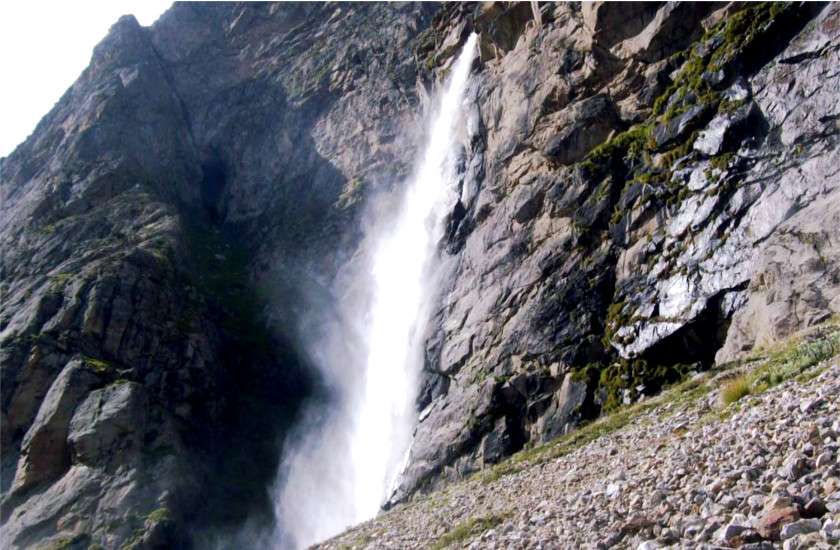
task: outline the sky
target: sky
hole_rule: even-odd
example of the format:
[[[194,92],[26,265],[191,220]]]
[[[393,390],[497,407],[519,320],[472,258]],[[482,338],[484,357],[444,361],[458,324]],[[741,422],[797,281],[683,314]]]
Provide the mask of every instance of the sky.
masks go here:
[[[172,0],[43,0],[37,1],[8,0],[0,2],[0,73],[2,80],[0,87],[0,157],[9,155],[18,144],[24,141],[89,63],[94,46],[105,37],[111,25],[123,14],[134,14],[141,25],[149,26],[172,4]]]

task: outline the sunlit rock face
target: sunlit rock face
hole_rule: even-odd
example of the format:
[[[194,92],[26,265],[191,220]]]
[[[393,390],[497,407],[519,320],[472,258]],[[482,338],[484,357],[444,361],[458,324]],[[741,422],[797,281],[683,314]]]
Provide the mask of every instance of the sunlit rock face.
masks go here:
[[[687,373],[742,356],[806,326],[822,322],[838,312],[837,216],[838,180],[834,168],[838,154],[836,117],[838,10],[837,6],[751,6],[698,4],[622,5],[597,2],[580,5],[546,5],[520,25],[521,12],[511,12],[508,20],[485,5],[476,12],[449,5],[430,30],[440,43],[472,20],[478,28],[497,15],[496,28],[518,33],[515,38],[484,33],[480,39],[483,65],[476,77],[480,135],[464,161],[466,196],[446,242],[448,274],[427,344],[427,377],[417,405],[422,411],[408,465],[395,499],[471,473],[528,444],[538,443],[569,429],[579,420],[654,393]]]
[[[457,168],[457,200],[446,215],[436,252],[438,291],[426,300],[422,370],[412,411],[418,418],[406,464],[390,502],[470,473],[525,446],[554,437],[600,411],[642,398],[689,372],[737,357],[840,312],[837,72],[840,7],[829,5],[649,4],[593,4],[365,4],[177,4],[149,29],[123,17],[93,53],[91,65],[19,148],[0,162],[0,237],[3,253],[0,329],[3,548],[59,545],[152,548],[281,545],[271,500],[282,477],[281,453],[290,427],[324,427],[306,413],[333,408],[343,383],[359,375],[347,367],[331,378],[318,368],[320,356],[341,333],[348,357],[366,354],[349,346],[370,321],[352,308],[370,250],[365,239],[383,211],[396,211],[424,142],[423,109],[447,79],[470,32],[478,30],[477,60],[466,93],[465,140]]]

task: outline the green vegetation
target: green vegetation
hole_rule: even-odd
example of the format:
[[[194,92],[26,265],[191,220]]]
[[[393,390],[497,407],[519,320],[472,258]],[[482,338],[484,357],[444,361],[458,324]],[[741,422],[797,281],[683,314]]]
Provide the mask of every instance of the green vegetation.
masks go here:
[[[711,159],[710,160],[710,166],[717,169],[724,170],[727,168],[734,157],[734,153],[724,153]]]
[[[652,130],[658,124],[664,124],[696,105],[706,105],[711,113],[731,111],[741,106],[743,101],[725,101],[721,93],[713,88],[704,76],[744,62],[759,50],[761,38],[772,33],[779,16],[786,14],[791,5],[780,3],[766,2],[748,6],[709,29],[698,42],[702,47],[693,46],[673,56],[671,61],[683,65],[674,80],[654,102],[651,117],[645,122],[635,125],[594,148],[579,165],[586,178],[601,185],[603,179],[612,174],[623,181],[609,182],[605,190],[594,193],[598,199],[611,194],[616,195],[624,189],[626,182],[646,178],[648,183],[670,182],[672,168],[677,160],[691,154],[692,146],[697,137],[697,132],[690,134],[659,156],[655,167],[651,165],[650,156],[657,148],[652,136]],[[689,193],[681,186],[671,186],[671,196],[665,200],[672,203],[684,200]],[[713,161],[713,167],[725,168],[731,159],[731,154],[726,154]],[[611,223],[616,224],[621,218],[621,212],[612,211]]]
[[[624,313],[625,305],[625,300],[620,300],[613,303],[608,307],[605,322],[605,330],[603,343],[605,347],[609,347],[610,343],[615,335],[616,330],[621,327],[630,323],[630,315]]]
[[[824,369],[812,368],[825,360],[840,354],[840,323],[833,322],[802,338],[793,339],[770,350],[757,353],[741,361],[731,363],[697,376],[666,389],[657,396],[629,406],[614,404],[611,412],[567,434],[545,444],[523,450],[489,469],[477,474],[481,482],[490,483],[527,467],[563,456],[578,448],[636,422],[655,409],[668,405],[667,412],[661,410],[658,414],[671,414],[717,389],[710,379],[717,372],[752,364],[756,365],[749,372],[730,381],[724,388],[723,400],[728,406],[712,415],[716,419],[724,418],[735,411],[741,405],[740,400],[747,395],[756,395],[791,378],[803,383],[818,376]],[[600,372],[600,383],[624,379],[626,367],[615,364]],[[577,379],[588,379],[599,367],[592,363],[572,374]],[[674,371],[683,376],[686,365],[678,365]],[[651,375],[663,374],[655,368]]]
[[[55,295],[63,294],[68,282],[72,279],[72,274],[65,272],[64,272],[48,276],[50,283],[48,289],[48,293]]]
[[[90,537],[86,533],[82,533],[69,537],[62,537],[45,544],[39,546],[37,550],[71,550],[91,547],[86,545],[86,544]]]
[[[445,534],[432,545],[432,550],[441,550],[455,544],[466,541],[468,538],[479,535],[492,528],[502,523],[510,514],[502,514],[500,515],[492,515],[484,517],[479,517],[471,518],[459,524]]]
[[[579,165],[593,180],[606,176],[614,163],[623,161],[627,158],[635,158],[651,146],[651,125],[639,124],[617,135],[594,148]]]
[[[601,407],[602,412],[609,412],[622,406],[623,392],[628,389],[634,392],[636,387],[644,385],[646,394],[656,393],[662,388],[681,381],[686,375],[694,369],[693,365],[679,363],[671,365],[651,364],[643,359],[635,359],[629,360],[621,359],[600,370],[597,387],[604,395],[604,401]]]
[[[699,131],[688,132],[666,150],[660,151],[652,136],[656,127],[698,105],[705,106],[708,117],[739,108],[744,102],[723,99],[722,85],[713,87],[711,76],[722,70],[731,79],[733,67],[741,74],[752,70],[766,53],[761,46],[764,37],[782,29],[786,16],[795,17],[799,13],[793,4],[766,2],[748,5],[708,30],[699,41],[671,58],[672,66],[681,66],[673,81],[654,102],[651,116],[645,121],[631,127],[594,148],[578,165],[582,177],[589,182],[592,189],[586,202],[574,216],[573,225],[577,234],[576,247],[599,246],[606,237],[600,233],[608,227],[615,229],[622,221],[628,209],[637,207],[625,203],[620,199],[632,185],[638,183],[656,187],[655,192],[642,194],[636,201],[652,201],[675,207],[694,194],[672,176],[680,159],[694,156],[693,145],[699,135]],[[607,389],[605,411],[620,405],[619,390],[642,383],[648,386],[674,382],[674,376],[660,372],[657,380],[638,378],[633,373],[653,369],[648,366],[621,364],[607,368],[597,386]],[[618,330],[633,323],[635,311],[627,306],[618,293],[606,313],[602,344],[609,350]],[[705,192],[716,195],[732,192],[735,178],[722,178],[726,170],[732,170],[734,155],[728,152],[711,158],[707,176],[719,184]],[[660,277],[668,277],[671,269],[666,267]],[[602,212],[609,212],[609,220],[602,216]]]
[[[166,507],[163,507],[156,509],[149,513],[146,518],[146,521],[153,523],[160,523],[172,520],[171,519],[171,515],[169,509]]]
[[[149,522],[154,524],[171,520],[170,511],[165,506],[154,510],[144,517],[137,514],[131,514],[129,517],[129,523],[136,526],[131,535],[123,544],[119,550],[134,550],[141,547],[143,538],[146,532],[146,523]]]
[[[364,186],[364,182],[360,177],[355,177],[345,185],[336,203],[339,208],[346,208],[356,203],[360,200]]]
[[[727,405],[731,404],[750,394],[751,390],[749,380],[744,376],[739,376],[728,381],[721,390],[721,398],[724,404]]]
[[[114,366],[109,362],[105,360],[88,356],[83,356],[83,362],[86,367],[91,370],[99,374],[103,374],[113,370]]]
[[[748,377],[753,393],[760,393],[789,379],[796,378],[807,381],[817,375],[807,371],[819,363],[840,353],[840,326],[829,326],[823,333],[819,332],[799,341],[794,341],[770,353],[765,363],[753,370]]]

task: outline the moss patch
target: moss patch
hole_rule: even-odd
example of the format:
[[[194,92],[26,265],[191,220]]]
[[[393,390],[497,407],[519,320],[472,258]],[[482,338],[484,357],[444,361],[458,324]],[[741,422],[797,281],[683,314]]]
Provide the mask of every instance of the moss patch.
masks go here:
[[[672,414],[677,410],[707,395],[717,388],[710,381],[712,374],[750,364],[757,364],[744,378],[749,389],[748,394],[757,394],[786,380],[795,379],[807,381],[817,376],[823,370],[812,368],[823,361],[840,354],[840,325],[832,322],[804,339],[793,339],[768,351],[758,353],[741,361],[730,363],[667,388],[658,396],[630,406],[617,406],[612,412],[546,444],[523,450],[491,468],[478,474],[482,483],[491,483],[503,477],[517,472],[533,464],[554,459],[638,421],[646,414],[669,403],[668,414]],[[741,405],[736,400],[732,405],[714,413],[715,420],[723,418]],[[598,367],[591,364],[572,376],[589,376],[589,369]]]
[[[471,518],[459,524],[436,541],[431,547],[432,550],[441,550],[456,544],[461,543],[472,537],[477,536],[494,527],[502,523],[510,514],[502,514],[500,515],[493,515]]]
[[[108,361],[98,358],[87,356],[83,356],[83,362],[86,367],[91,370],[99,374],[103,374],[114,371],[114,365]]]

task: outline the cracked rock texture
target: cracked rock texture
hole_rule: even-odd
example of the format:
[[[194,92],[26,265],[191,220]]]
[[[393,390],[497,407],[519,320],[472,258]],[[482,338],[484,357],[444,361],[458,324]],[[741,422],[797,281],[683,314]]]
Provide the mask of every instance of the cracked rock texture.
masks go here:
[[[0,241],[3,253],[0,328],[2,454],[0,515],[3,547],[201,547],[249,521],[257,530],[270,524],[273,512],[265,490],[276,473],[281,440],[301,402],[317,385],[300,339],[311,310],[328,310],[336,303],[335,279],[362,256],[364,212],[382,195],[399,189],[416,154],[418,115],[471,31],[481,33],[469,94],[470,137],[462,152],[460,196],[439,249],[442,283],[428,334],[417,430],[407,469],[391,503],[490,466],[527,445],[550,440],[601,413],[648,396],[689,373],[738,358],[840,313],[840,125],[840,9],[836,4],[610,3],[583,4],[176,4],[149,29],[124,16],[95,50],[90,65],[24,143],[0,162]]]
[[[234,532],[247,521],[266,528],[274,518],[267,490],[276,474],[282,436],[311,387],[311,372],[290,328],[307,280],[328,280],[341,259],[336,241],[357,241],[356,219],[362,188],[396,180],[410,161],[413,145],[397,130],[413,121],[419,101],[412,39],[430,23],[435,6],[410,5],[238,4],[176,4],[151,27],[143,29],[131,15],[121,18],[94,51],[90,65],[24,143],[0,163],[0,240],[3,252],[0,333],[2,373],[2,548],[152,548],[205,547],[220,534]]]
[[[418,406],[425,411],[418,426],[409,467],[394,500],[442,480],[458,478],[497,462],[499,441],[509,451],[562,434],[581,419],[654,393],[689,370],[730,361],[840,312],[838,135],[837,100],[840,59],[840,10],[834,5],[737,6],[726,4],[639,5],[628,13],[622,5],[597,2],[583,5],[549,4],[523,28],[513,47],[484,62],[476,72],[473,95],[482,130],[465,151],[462,215],[449,235],[443,259],[449,274],[427,345],[427,384]],[[452,9],[435,30],[441,34],[473,15]]]

